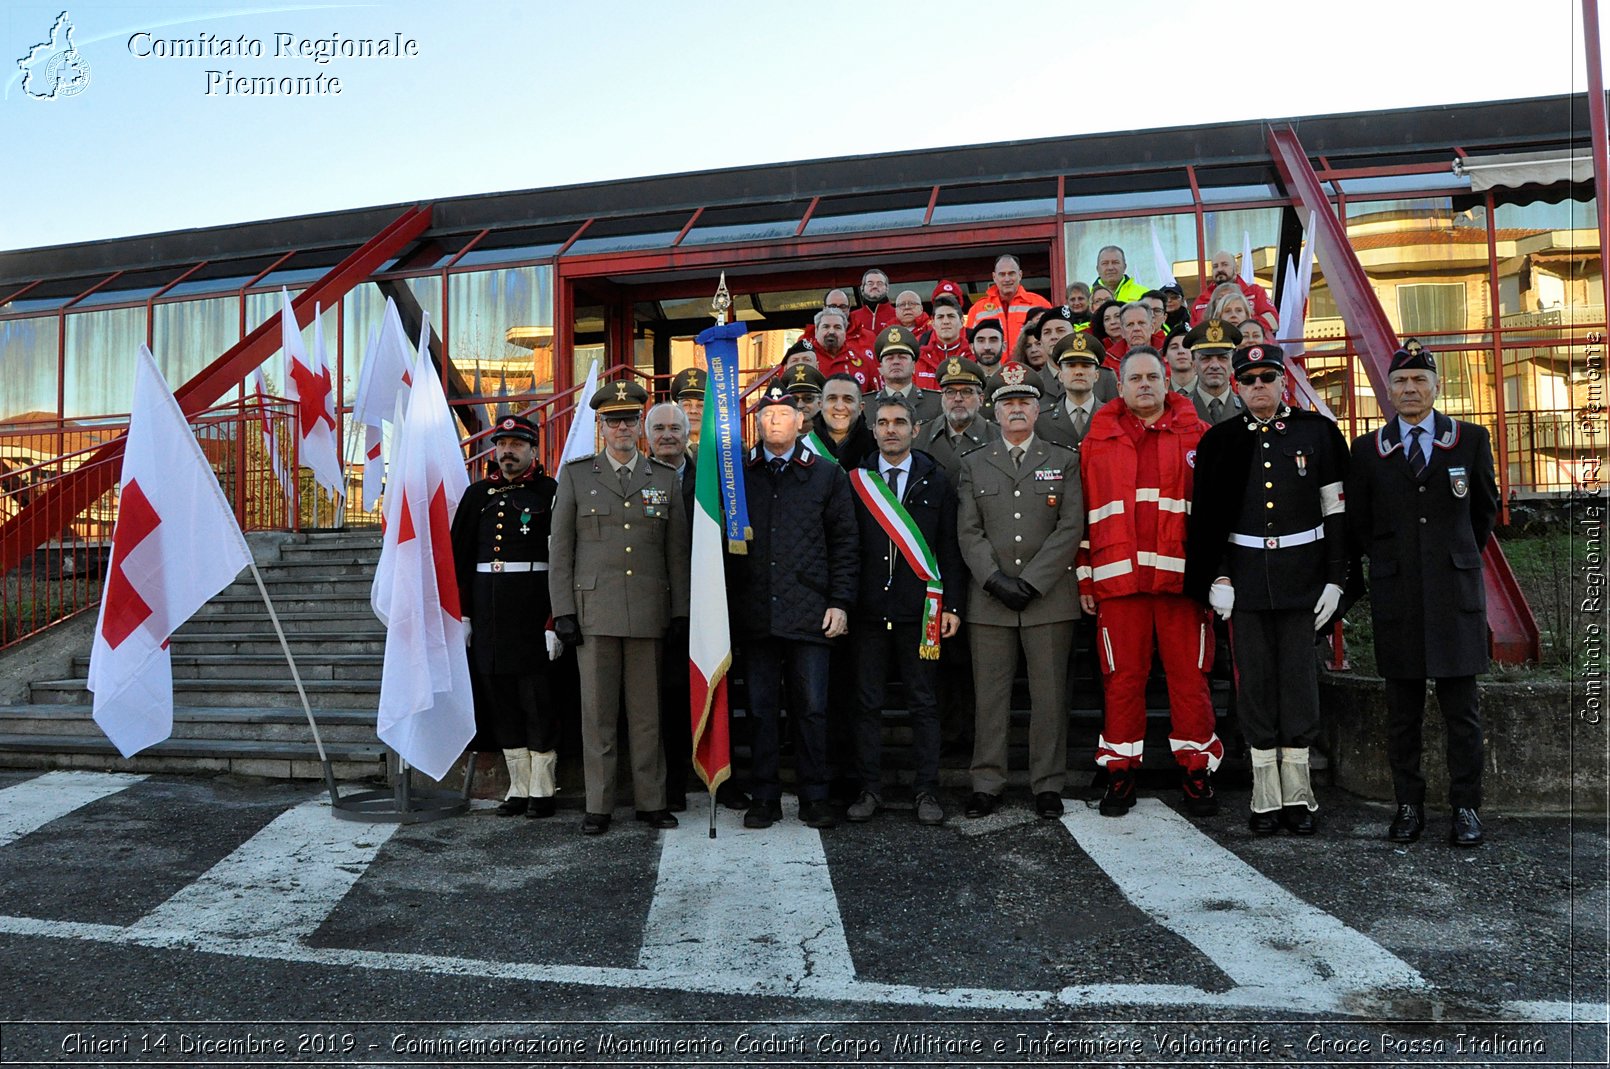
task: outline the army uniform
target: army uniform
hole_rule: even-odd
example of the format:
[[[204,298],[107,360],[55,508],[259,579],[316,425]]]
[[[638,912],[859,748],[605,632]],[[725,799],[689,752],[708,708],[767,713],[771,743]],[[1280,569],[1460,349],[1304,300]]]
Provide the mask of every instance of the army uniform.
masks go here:
[[[680,372],[673,378],[670,389],[672,400],[680,406],[688,417],[690,426],[689,439],[690,445],[698,441],[701,427],[703,407],[707,389],[708,372],[696,367],[689,367]]]
[[[915,368],[919,350],[914,336],[902,327],[896,326],[885,330],[878,336],[874,351],[879,364],[881,381],[882,360],[887,352],[905,352],[911,357]],[[939,395],[936,391],[922,389],[916,385],[915,376],[902,393],[914,408],[917,424],[921,427],[943,415]],[[875,426],[878,400],[895,393],[885,381],[882,388],[864,397],[863,418],[869,428]]]
[[[576,645],[581,683],[584,765],[588,832],[604,830],[614,803],[617,722],[624,692],[631,753],[634,797],[639,816],[658,826],[675,826],[665,811],[665,765],[659,730],[659,646],[673,618],[688,616],[690,569],[690,530],[674,469],[636,452],[624,477],[607,451],[568,462],[561,470],[554,512],[549,588],[559,636]],[[623,382],[604,385],[590,403],[601,414],[640,412],[648,394],[636,383]]]
[[[1059,381],[1058,395],[1049,408],[1043,408],[1035,427],[1036,436],[1065,447],[1077,449],[1089,427],[1089,422],[1102,404],[1116,396],[1116,387],[1112,386],[1109,393],[1102,388],[1109,378],[1116,382],[1109,369],[1101,368],[1092,390],[1082,405],[1072,406]],[[1061,339],[1055,344],[1048,366],[1060,367],[1065,364],[1078,363],[1098,366],[1105,353],[1102,343],[1087,332],[1077,332]],[[1083,411],[1082,419],[1075,413],[1075,408]]]
[[[1264,835],[1277,829],[1281,817],[1294,833],[1309,834],[1315,829],[1311,815],[1317,807],[1309,779],[1309,750],[1319,730],[1317,667],[1313,646],[1316,609],[1329,586],[1339,598],[1348,578],[1344,492],[1348,447],[1332,419],[1281,405],[1267,421],[1246,412],[1207,431],[1199,443],[1188,538],[1185,592],[1206,605],[1215,580],[1228,577],[1234,600],[1229,623],[1241,730],[1250,747],[1254,777],[1252,830]],[[1237,377],[1251,371],[1283,371],[1283,354],[1276,345],[1260,345],[1237,350],[1233,363]]]
[[[962,457],[972,450],[1000,439],[999,427],[987,421],[982,406],[971,423],[960,431],[953,431],[944,413],[917,431],[912,448],[928,453],[943,467],[952,487],[959,476]],[[962,357],[949,357],[938,365],[936,375],[941,388],[952,385],[971,385],[983,391],[985,384],[985,375],[982,368],[972,360]]]
[[[1011,445],[1003,438],[964,456],[958,490],[958,539],[972,578],[965,606],[974,664],[976,716],[970,815],[984,815],[994,808],[1006,783],[1010,694],[1020,645],[1027,660],[1031,706],[1029,754],[1031,788],[1037,795],[1060,794],[1066,782],[1067,678],[1074,623],[1080,614],[1073,564],[1085,524],[1078,453],[1032,435],[1025,443],[1021,462],[1014,462]],[[1038,396],[1032,368],[1007,362],[993,399]],[[1001,598],[1004,580],[1007,588],[1022,580],[1037,594],[1017,609]]]
[[[1214,319],[1203,320],[1185,336],[1185,344],[1195,358],[1205,355],[1233,353],[1243,340],[1236,325]],[[1222,397],[1214,398],[1204,390],[1199,374],[1189,389],[1180,391],[1192,401],[1200,419],[1211,427],[1243,415],[1245,406],[1231,384],[1227,383],[1226,392]]]
[[[471,627],[470,663],[474,679],[478,749],[489,743],[502,751],[509,771],[510,789],[499,811],[507,815],[549,816],[553,811],[559,723],[549,690],[548,657],[542,639],[550,613],[547,579],[550,520],[556,485],[534,461],[527,471],[511,480],[499,471],[468,486],[454,515],[451,536],[461,608]],[[502,419],[491,439],[514,438],[537,445],[536,426],[519,416]]]

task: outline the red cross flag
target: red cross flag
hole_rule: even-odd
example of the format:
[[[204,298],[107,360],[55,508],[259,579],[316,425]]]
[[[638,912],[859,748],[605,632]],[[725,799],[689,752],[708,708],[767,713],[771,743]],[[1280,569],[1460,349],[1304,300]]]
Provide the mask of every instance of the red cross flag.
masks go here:
[[[468,484],[462,450],[438,376],[421,374],[410,389],[406,414],[393,442],[390,479],[384,507],[385,535],[371,595],[372,608],[387,627],[377,727],[379,738],[411,764],[438,781],[445,776],[475,734],[472,691],[450,535],[451,519]]]
[[[299,403],[298,433],[300,463],[312,471],[316,481],[338,497],[344,492],[331,376],[325,359],[321,310],[316,303],[314,321],[314,350],[310,358],[293,312],[288,291],[282,287],[282,343],[286,364],[286,397]]]
[[[118,514],[88,675],[95,721],[125,758],[168,738],[172,732],[173,693],[168,640],[173,631],[227,585],[251,562],[250,553],[220,484],[148,349],[142,345],[138,354],[133,403],[121,477]]]
[[[415,362],[415,351],[408,341],[394,302],[388,297],[379,331],[372,335],[366,351],[351,417],[365,428],[363,490],[363,507],[367,512],[375,507],[384,482],[382,454],[383,425],[396,422],[400,398],[405,404]]]

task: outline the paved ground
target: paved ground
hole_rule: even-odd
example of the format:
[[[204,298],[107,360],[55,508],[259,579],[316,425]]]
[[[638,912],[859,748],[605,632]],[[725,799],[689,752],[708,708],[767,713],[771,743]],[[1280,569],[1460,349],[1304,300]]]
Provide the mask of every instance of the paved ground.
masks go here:
[[[1457,853],[1442,843],[1443,824],[1408,850],[1383,841],[1386,808],[1326,795],[1321,837],[1254,839],[1244,827],[1245,793],[1227,793],[1221,817],[1192,822],[1163,790],[1117,821],[1073,799],[1061,822],[1036,819],[1025,796],[990,818],[922,829],[900,808],[867,825],[812,832],[791,817],[767,832],[747,832],[723,809],[718,839],[707,838],[702,801],[675,832],[651,832],[622,811],[608,836],[583,839],[573,809],[549,821],[502,820],[483,807],[462,819],[403,827],[340,822],[308,788],[274,783],[62,772],[0,774],[0,1064],[236,1064],[499,1065],[558,1064],[1516,1064],[1604,1063],[1606,1048],[1606,838],[1604,821],[1490,817],[1488,847]]]

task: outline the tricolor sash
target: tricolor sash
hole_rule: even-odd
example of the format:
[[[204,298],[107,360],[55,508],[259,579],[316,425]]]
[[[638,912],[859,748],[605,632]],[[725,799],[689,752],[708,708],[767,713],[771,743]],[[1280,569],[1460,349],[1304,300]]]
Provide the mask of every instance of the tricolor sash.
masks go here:
[[[936,660],[940,658],[940,632],[943,586],[937,562],[919,527],[894,495],[881,475],[869,469],[857,468],[849,473],[852,487],[860,500],[900,552],[906,563],[926,585],[919,654],[921,659]]]

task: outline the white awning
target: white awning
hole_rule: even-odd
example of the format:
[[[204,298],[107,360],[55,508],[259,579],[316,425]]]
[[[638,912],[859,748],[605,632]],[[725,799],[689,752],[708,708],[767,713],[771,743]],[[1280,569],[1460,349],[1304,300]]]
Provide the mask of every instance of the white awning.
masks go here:
[[[1478,156],[1455,159],[1452,166],[1453,174],[1470,179],[1473,193],[1493,188],[1513,188],[1529,185],[1550,185],[1562,182],[1591,183],[1593,179],[1592,158],[1590,154],[1573,155],[1559,150],[1544,152]]]

